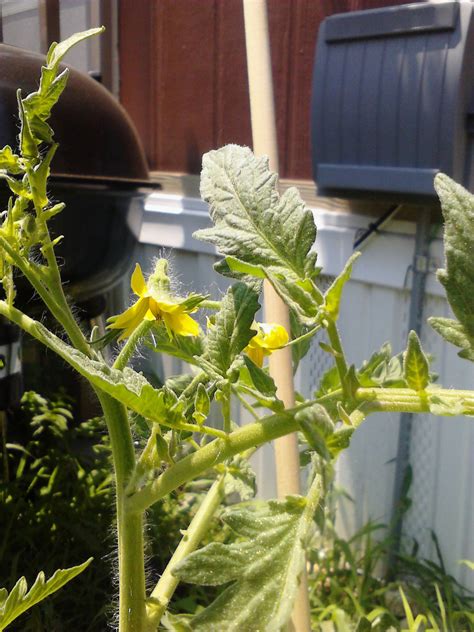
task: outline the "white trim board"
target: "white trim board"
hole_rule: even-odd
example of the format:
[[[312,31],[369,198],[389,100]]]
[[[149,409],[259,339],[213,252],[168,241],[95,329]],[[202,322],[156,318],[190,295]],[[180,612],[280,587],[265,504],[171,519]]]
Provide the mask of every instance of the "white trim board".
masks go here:
[[[199,253],[215,254],[216,250],[210,245],[196,240],[191,236],[196,230],[210,226],[206,203],[198,198],[157,192],[151,194],[145,201],[143,221],[139,238],[140,242],[169,248]],[[363,251],[363,255],[355,265],[352,280],[398,289],[409,288],[411,280],[410,269],[413,257],[415,227],[413,222],[393,220],[371,240]],[[353,251],[353,244],[356,234],[373,223],[374,218],[356,214],[312,208],[318,230],[316,245],[318,253],[318,263],[323,269],[324,274],[334,276],[338,274]],[[432,241],[430,271],[427,284],[427,293],[436,296],[444,296],[443,288],[436,279],[434,271],[443,265],[443,251],[441,238]]]

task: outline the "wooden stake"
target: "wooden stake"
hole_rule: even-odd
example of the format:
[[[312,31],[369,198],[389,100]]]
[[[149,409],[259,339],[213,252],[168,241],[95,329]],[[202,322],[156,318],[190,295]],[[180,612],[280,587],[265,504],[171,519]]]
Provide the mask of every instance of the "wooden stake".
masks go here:
[[[271,170],[278,172],[278,155],[268,23],[266,0],[243,0],[252,130],[253,148],[255,155],[268,155]],[[283,498],[288,494],[300,494],[299,459],[296,433],[275,441],[275,453],[278,497]],[[291,348],[286,348],[274,353],[270,358],[270,373],[276,383],[278,395],[287,408],[295,404]],[[264,282],[264,308],[266,321],[282,325],[290,332],[290,324],[288,308],[276,293],[270,283]],[[298,632],[310,632],[309,604],[306,574],[304,571],[292,617],[293,628]]]

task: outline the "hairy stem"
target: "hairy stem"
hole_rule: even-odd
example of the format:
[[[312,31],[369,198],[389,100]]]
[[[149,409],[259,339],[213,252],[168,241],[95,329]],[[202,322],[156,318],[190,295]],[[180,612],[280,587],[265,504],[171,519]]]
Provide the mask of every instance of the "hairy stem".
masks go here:
[[[114,399],[100,391],[96,391],[104,413],[110,437],[115,472],[118,544],[119,580],[119,632],[144,632],[146,629],[144,553],[143,526],[143,515],[139,512],[132,514],[128,512],[126,502],[126,489],[127,483],[135,468],[135,457],[131,432],[125,407]]]
[[[339,334],[336,324],[332,321],[329,321],[327,328],[328,337],[332,347],[336,353],[335,357],[335,361],[341,384],[344,395],[346,399],[350,400],[352,396],[347,380],[348,366],[345,357]]]
[[[127,365],[141,339],[145,336],[154,324],[154,322],[145,320],[139,325],[126,341],[122,348],[113,365],[113,368],[121,370]]]
[[[201,504],[167,566],[164,572],[151,594],[151,603],[148,613],[148,622],[156,628],[165,612],[179,582],[178,578],[172,574],[173,568],[181,561],[197,548],[207,531],[211,520],[225,496],[224,485],[225,474],[222,474],[212,485]]]
[[[258,422],[249,424],[229,434],[226,439],[217,439],[201,448],[196,452],[182,459],[173,465],[156,479],[128,498],[128,502],[131,511],[143,511],[160,499],[184,483],[195,478],[208,469],[243,451],[262,444],[297,430],[298,424],[292,415],[287,412],[272,415]]]

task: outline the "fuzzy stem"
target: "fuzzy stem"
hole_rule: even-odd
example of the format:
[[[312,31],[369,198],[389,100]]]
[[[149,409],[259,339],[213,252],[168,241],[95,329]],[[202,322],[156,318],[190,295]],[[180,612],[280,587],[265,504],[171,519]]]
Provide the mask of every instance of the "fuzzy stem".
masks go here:
[[[347,400],[349,400],[353,397],[347,382],[347,376],[348,368],[338,330],[336,325],[331,319],[328,323],[327,328],[328,337],[331,345],[336,352],[335,361],[341,384],[344,395]]]
[[[91,351],[82,331],[73,316],[63,289],[61,277],[52,242],[47,223],[44,217],[42,207],[35,187],[31,168],[27,167],[26,171],[29,182],[38,224],[41,230],[40,237],[43,245],[41,250],[48,264],[48,279],[49,285],[47,293],[51,295],[58,308],[57,312],[52,311],[53,315],[63,326],[75,347],[87,355],[91,356]]]
[[[225,474],[222,474],[212,485],[201,504],[168,564],[164,572],[150,595],[152,602],[149,607],[148,620],[154,630],[158,625],[170,601],[179,582],[178,578],[173,575],[173,568],[181,561],[197,548],[208,529],[211,520],[225,496],[224,483]]]
[[[169,493],[186,482],[193,479],[206,470],[245,450],[298,430],[299,425],[291,414],[285,413],[279,413],[263,419],[259,422],[249,424],[229,434],[226,439],[217,439],[177,462],[156,479],[128,498],[128,502],[131,511],[143,511]]]
[[[135,351],[137,346],[140,341],[148,332],[154,324],[154,321],[150,321],[144,320],[132,333],[123,346],[112,367],[119,370],[123,370],[128,363],[128,362]]]
[[[131,514],[127,511],[126,498],[126,489],[127,483],[135,468],[135,457],[132,437],[125,407],[114,399],[98,390],[97,392],[109,431],[115,471],[118,545],[119,579],[119,632],[143,632],[147,629],[145,603],[146,596],[145,587],[143,524],[143,514],[139,512]]]

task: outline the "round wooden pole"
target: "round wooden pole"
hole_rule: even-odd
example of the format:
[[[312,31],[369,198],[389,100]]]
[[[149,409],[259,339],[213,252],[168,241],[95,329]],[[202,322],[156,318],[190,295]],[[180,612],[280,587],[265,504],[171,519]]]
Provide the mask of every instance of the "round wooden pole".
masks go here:
[[[252,131],[254,154],[259,155],[268,155],[271,170],[278,172],[278,155],[268,23],[266,0],[243,0]],[[283,498],[288,494],[300,494],[299,459],[296,433],[275,441],[275,453],[278,497]],[[278,395],[287,408],[295,404],[291,348],[285,348],[271,355],[269,369],[277,387]],[[269,283],[265,281],[264,290],[264,308],[266,321],[282,325],[290,332],[290,324],[288,308]],[[306,574],[304,571],[292,617],[293,628],[298,632],[310,632],[309,605]]]

